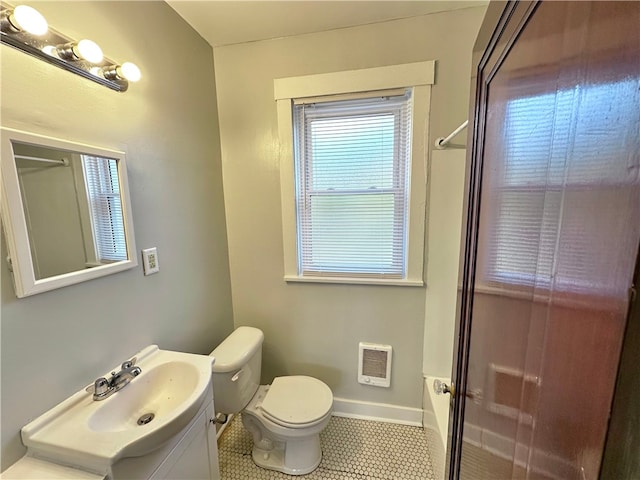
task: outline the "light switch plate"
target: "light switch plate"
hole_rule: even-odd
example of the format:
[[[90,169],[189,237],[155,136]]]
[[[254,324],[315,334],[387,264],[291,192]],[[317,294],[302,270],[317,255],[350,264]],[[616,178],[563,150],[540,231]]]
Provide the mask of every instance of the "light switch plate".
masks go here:
[[[144,275],[148,275],[159,272],[159,267],[158,256],[156,246],[151,248],[143,249],[142,252]]]

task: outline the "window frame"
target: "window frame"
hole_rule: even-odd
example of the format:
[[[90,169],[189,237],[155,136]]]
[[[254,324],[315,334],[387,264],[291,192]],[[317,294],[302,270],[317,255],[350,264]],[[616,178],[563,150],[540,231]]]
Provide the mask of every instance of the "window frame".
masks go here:
[[[322,74],[274,79],[274,98],[276,102],[280,145],[280,168],[284,265],[284,281],[297,282],[418,286],[424,286],[423,276],[427,182],[427,150],[431,88],[434,83],[435,61],[413,63]],[[326,273],[321,276],[301,275],[298,270],[298,232],[297,225],[295,153],[293,124],[294,120],[293,107],[295,102],[316,97],[327,97],[336,98],[375,96],[378,91],[401,89],[412,89],[412,137],[408,199],[409,203],[408,212],[406,250],[407,265],[404,278],[380,278],[340,276],[330,276]]]

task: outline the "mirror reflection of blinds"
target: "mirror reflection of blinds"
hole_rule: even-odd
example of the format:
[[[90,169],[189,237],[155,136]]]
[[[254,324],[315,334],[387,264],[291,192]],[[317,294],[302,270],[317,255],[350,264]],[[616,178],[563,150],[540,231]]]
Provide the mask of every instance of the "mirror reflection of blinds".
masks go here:
[[[118,178],[118,169],[116,160],[82,155],[83,166],[89,201],[95,245],[98,259],[102,262],[113,262],[127,259],[127,253],[119,183]]]
[[[586,279],[597,278],[604,256],[598,254],[602,246],[589,239],[603,237],[594,231],[597,223],[594,218],[609,218],[615,223],[618,206],[610,201],[608,192],[636,180],[623,161],[611,169],[611,162],[602,161],[603,155],[613,154],[625,145],[625,139],[609,123],[639,122],[640,116],[633,102],[612,102],[612,98],[632,98],[637,84],[631,80],[616,83],[594,85],[531,96],[525,96],[511,100],[505,105],[504,140],[504,162],[501,170],[493,172],[496,185],[494,204],[494,225],[489,242],[488,280],[548,288],[552,283],[567,290],[582,291],[605,287],[598,285],[590,285]],[[556,251],[563,251],[561,264],[556,260]],[[594,195],[594,188],[598,189],[599,195]]]
[[[406,258],[409,171],[411,144],[411,98],[408,90],[401,95],[296,105],[294,107],[294,125],[296,152],[296,168],[298,247],[299,274],[311,276],[388,278],[405,278]]]

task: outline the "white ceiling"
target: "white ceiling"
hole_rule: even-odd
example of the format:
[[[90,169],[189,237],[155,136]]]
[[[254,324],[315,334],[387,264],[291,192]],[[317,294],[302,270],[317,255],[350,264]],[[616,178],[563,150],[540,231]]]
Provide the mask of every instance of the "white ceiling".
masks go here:
[[[482,5],[486,5],[489,1],[465,1],[461,0],[441,1],[428,0],[362,1],[333,1],[313,0],[273,1],[269,0],[253,1],[166,0],[168,4],[177,12],[206,40],[213,46],[226,45],[322,31],[421,15]]]

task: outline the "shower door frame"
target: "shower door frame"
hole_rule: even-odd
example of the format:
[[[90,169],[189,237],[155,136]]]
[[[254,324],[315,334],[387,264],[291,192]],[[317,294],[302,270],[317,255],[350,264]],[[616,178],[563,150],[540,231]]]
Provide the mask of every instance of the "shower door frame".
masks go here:
[[[480,214],[480,201],[482,190],[483,143],[485,123],[487,108],[487,96],[488,84],[528,19],[535,10],[539,0],[514,2],[496,1],[490,3],[473,49],[472,60],[471,98],[475,101],[470,104],[469,117],[468,155],[465,177],[465,196],[463,208],[463,225],[460,260],[463,265],[461,283],[459,287],[456,314],[457,321],[455,326],[452,377],[453,393],[450,400],[451,405],[447,441],[446,470],[446,479],[455,480],[460,476],[464,414],[467,395],[465,391],[467,382],[476,263]]]

